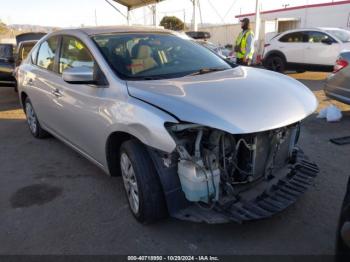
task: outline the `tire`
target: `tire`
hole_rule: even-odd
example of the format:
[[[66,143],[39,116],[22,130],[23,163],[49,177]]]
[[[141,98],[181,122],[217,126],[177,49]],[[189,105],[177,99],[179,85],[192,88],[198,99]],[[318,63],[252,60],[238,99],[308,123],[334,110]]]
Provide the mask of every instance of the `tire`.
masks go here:
[[[32,135],[36,138],[40,139],[45,138],[49,136],[49,133],[42,128],[38,120],[36,115],[32,104],[29,98],[27,97],[25,100],[24,106],[27,122],[29,129]]]
[[[167,216],[167,209],[163,192],[158,175],[152,160],[143,144],[136,140],[130,140],[125,142],[121,145],[119,157],[119,162],[125,190],[131,212],[138,221],[146,224],[155,222]],[[138,200],[139,201],[135,201],[135,195]]]
[[[286,62],[284,58],[280,56],[276,55],[272,55],[267,58],[266,65],[267,69],[277,72],[282,73],[285,71],[286,67]]]

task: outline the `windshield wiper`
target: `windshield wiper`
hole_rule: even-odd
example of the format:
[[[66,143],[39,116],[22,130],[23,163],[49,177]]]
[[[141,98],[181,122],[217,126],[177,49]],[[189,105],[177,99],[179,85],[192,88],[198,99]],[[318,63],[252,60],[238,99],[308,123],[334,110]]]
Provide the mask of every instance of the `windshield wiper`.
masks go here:
[[[190,74],[189,76],[192,76],[205,74],[213,72],[223,71],[227,69],[225,68],[201,68],[200,70]]]

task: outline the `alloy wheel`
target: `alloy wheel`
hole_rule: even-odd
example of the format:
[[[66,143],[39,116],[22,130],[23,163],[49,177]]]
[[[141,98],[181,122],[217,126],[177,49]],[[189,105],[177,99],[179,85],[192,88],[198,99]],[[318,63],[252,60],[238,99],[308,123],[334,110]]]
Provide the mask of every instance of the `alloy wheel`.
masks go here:
[[[133,166],[127,154],[123,152],[121,155],[120,159],[120,163],[124,185],[128,198],[130,206],[135,215],[136,214],[137,214],[139,210],[139,192],[136,178]]]
[[[37,131],[37,121],[34,110],[31,104],[30,103],[26,103],[26,114],[27,122],[29,126],[32,133],[35,134]]]

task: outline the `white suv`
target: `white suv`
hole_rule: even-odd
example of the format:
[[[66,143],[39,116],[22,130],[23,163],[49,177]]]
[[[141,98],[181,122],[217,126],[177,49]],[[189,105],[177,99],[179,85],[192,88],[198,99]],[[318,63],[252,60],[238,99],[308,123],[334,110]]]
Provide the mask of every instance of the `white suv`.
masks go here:
[[[277,35],[268,42],[265,46],[263,57],[263,63],[265,67],[271,70],[281,72],[287,69],[293,69],[298,71],[313,70],[332,71],[335,62],[340,52],[344,49],[350,49],[350,31],[337,28],[315,28],[311,29],[306,29],[290,30]]]

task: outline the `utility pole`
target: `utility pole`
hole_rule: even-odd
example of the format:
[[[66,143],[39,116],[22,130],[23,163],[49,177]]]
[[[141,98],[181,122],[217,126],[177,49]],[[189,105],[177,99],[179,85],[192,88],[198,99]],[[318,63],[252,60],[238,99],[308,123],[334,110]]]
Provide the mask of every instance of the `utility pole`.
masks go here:
[[[98,26],[97,17],[97,11],[96,8],[94,13],[95,17],[95,26]]]
[[[197,0],[191,0],[193,5],[192,23],[192,30],[194,31],[198,31],[198,27],[196,14],[197,4]]]
[[[255,46],[256,54],[259,54],[260,52],[261,45],[260,44],[260,36],[259,38],[261,24],[260,15],[260,0],[256,0],[255,20]]]
[[[187,29],[186,28],[186,11],[184,8],[183,13],[183,20],[184,26],[183,30]]]
[[[156,4],[155,4],[151,7],[153,19],[153,25],[156,26],[157,26],[157,13]]]
[[[260,0],[256,0],[255,18],[255,40],[259,40],[260,26],[261,23],[260,18]]]
[[[203,26],[203,20],[201,8],[200,4],[200,0],[196,0],[198,1],[198,5],[200,17],[201,26]]]

